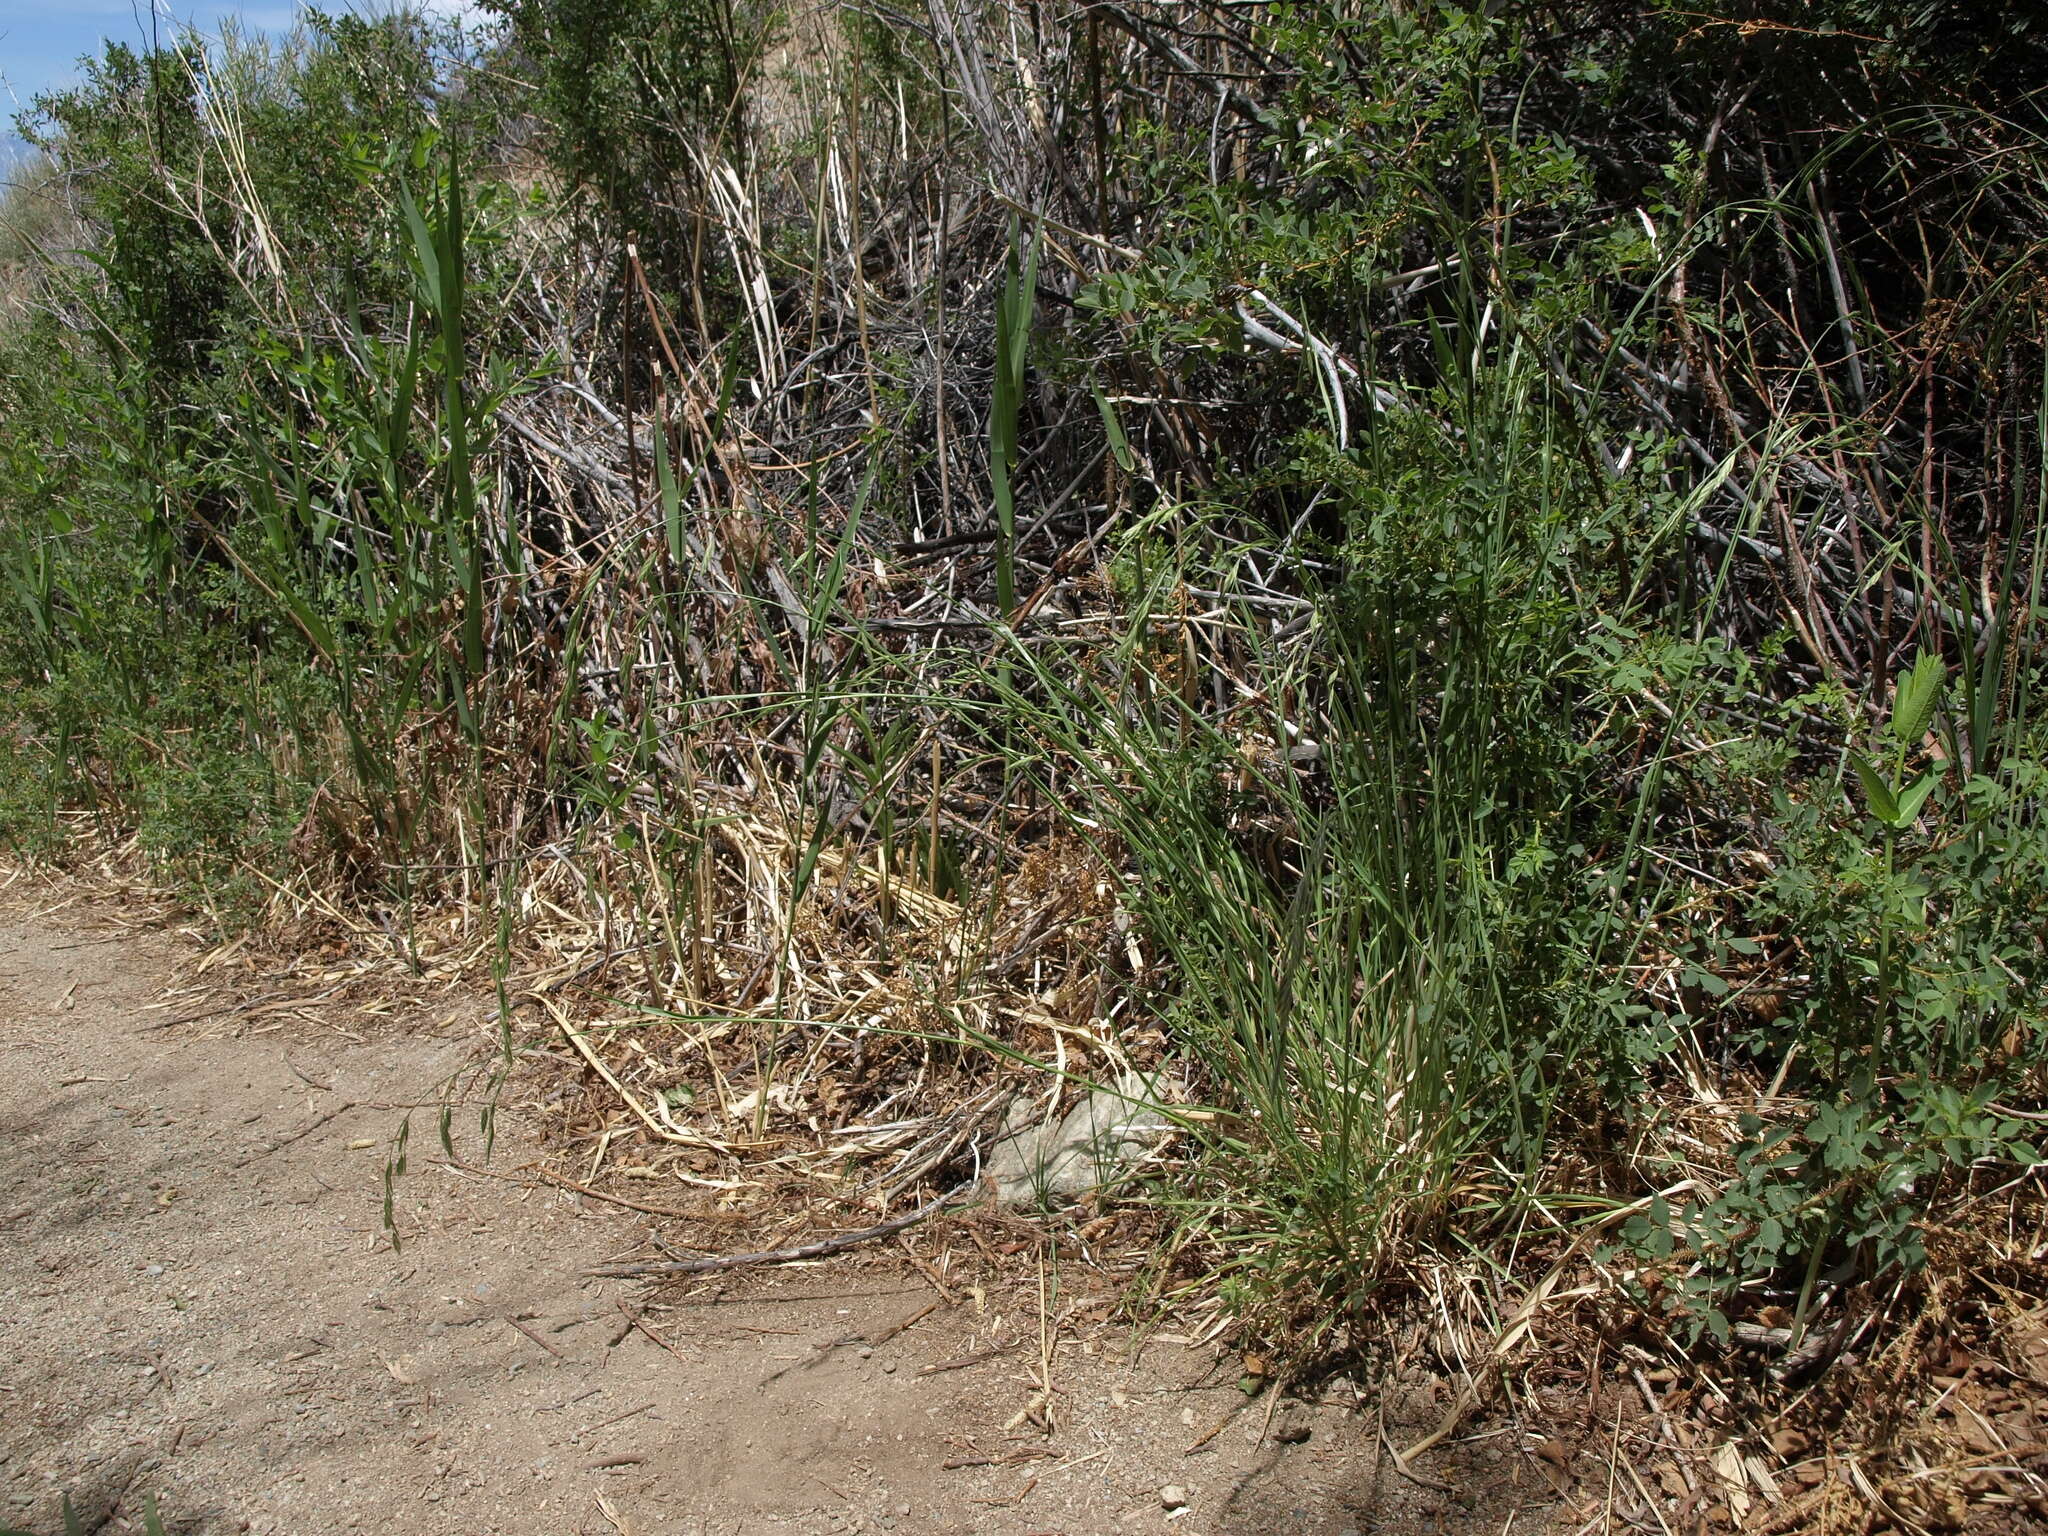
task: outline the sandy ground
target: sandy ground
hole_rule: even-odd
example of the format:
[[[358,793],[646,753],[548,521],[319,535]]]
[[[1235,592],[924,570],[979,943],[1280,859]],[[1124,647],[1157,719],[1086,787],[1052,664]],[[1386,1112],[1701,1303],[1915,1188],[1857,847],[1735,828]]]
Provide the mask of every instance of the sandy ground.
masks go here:
[[[181,940],[63,894],[0,917],[0,1528],[57,1536],[67,1495],[87,1531],[141,1531],[145,1496],[157,1498],[171,1533],[480,1533],[1029,1532],[1329,1533],[1535,1532],[1549,1524],[1552,1496],[1504,1436],[1430,1462],[1427,1487],[1388,1468],[1374,1405],[1332,1400],[1281,1416],[1294,1443],[1278,1443],[1212,1352],[1106,1325],[1042,1348],[1037,1276],[939,1292],[916,1270],[882,1251],[738,1276],[680,1295],[583,1275],[594,1261],[642,1248],[647,1218],[575,1195],[436,1165],[433,1109],[414,1109],[414,1169],[397,1187],[398,1251],[381,1222],[386,1145],[407,1107],[429,1102],[480,1044],[476,1021],[247,1025],[234,1032],[148,1010],[181,957]],[[1053,1434],[1012,1422],[1032,1400],[1043,1352],[1056,1382]],[[539,1153],[511,1115],[490,1166],[510,1173]]]

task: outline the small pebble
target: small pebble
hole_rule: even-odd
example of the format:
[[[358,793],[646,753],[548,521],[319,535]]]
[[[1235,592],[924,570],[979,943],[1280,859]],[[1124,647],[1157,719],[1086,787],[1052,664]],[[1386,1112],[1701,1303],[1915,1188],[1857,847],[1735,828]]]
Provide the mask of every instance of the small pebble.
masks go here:
[[[1169,1510],[1176,1510],[1187,1506],[1190,1501],[1187,1490],[1179,1485],[1166,1485],[1160,1489],[1159,1496],[1162,1506]]]
[[[1272,1437],[1277,1443],[1290,1445],[1303,1443],[1311,1438],[1313,1428],[1306,1411],[1300,1404],[1291,1402],[1284,1405],[1275,1416],[1272,1426]]]
[[[164,1265],[159,1264],[151,1264],[146,1267],[144,1271],[145,1275],[153,1277],[162,1275],[165,1271]]]

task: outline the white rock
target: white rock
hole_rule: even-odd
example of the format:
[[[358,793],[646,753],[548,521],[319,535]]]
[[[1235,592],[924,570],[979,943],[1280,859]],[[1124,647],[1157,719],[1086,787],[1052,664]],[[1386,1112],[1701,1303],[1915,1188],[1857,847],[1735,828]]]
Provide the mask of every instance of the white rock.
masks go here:
[[[1013,1107],[989,1159],[988,1170],[998,1202],[1008,1206],[1040,1208],[1076,1199],[1127,1174],[1150,1151],[1174,1130],[1157,1107],[1157,1084],[1133,1072],[1112,1087],[1093,1090],[1060,1120],[1050,1122],[1026,1103]]]

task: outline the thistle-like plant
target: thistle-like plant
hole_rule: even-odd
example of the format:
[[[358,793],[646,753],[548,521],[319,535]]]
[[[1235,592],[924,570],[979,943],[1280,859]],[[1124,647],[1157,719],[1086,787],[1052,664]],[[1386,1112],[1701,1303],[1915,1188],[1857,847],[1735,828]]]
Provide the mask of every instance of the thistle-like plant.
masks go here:
[[[1860,783],[1868,812],[1888,829],[1888,839],[1914,825],[1925,802],[1941,778],[1944,766],[1938,763],[1907,782],[1907,767],[1914,748],[1925,736],[1947,682],[1947,668],[1938,656],[1922,651],[1911,668],[1898,678],[1887,733],[1890,738],[1882,763],[1852,750],[1848,759]]]
[[[1880,824],[1883,847],[1881,868],[1882,898],[1878,906],[1877,947],[1873,975],[1878,991],[1874,1047],[1882,1048],[1903,978],[1898,973],[1896,939],[1903,923],[1924,924],[1926,892],[1920,882],[1898,878],[1897,846],[1900,835],[1916,824],[1946,765],[1938,761],[1908,781],[1909,761],[1928,731],[1947,682],[1947,669],[1940,657],[1923,651],[1897,681],[1881,762],[1852,749],[1847,757],[1862,789],[1866,810]]]

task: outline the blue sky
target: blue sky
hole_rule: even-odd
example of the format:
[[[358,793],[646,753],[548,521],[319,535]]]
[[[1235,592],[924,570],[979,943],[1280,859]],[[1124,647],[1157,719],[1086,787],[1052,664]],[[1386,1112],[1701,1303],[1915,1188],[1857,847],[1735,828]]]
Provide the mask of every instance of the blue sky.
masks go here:
[[[13,117],[41,92],[76,79],[78,57],[99,52],[104,38],[144,44],[150,37],[152,0],[0,0],[0,165],[10,157]],[[194,21],[207,31],[216,31],[222,14],[237,16],[246,26],[262,30],[282,30],[290,25],[297,11],[291,0],[158,0],[159,30],[168,35],[176,20]],[[470,10],[466,0],[434,0],[429,8],[448,13]],[[332,12],[351,8],[345,0],[333,0],[325,7]]]
[[[98,54],[103,38],[146,44],[151,32],[150,0],[0,0],[0,104],[10,119],[15,111],[27,107],[37,93],[76,78],[76,60],[83,54]],[[181,4],[160,11],[159,28],[168,32],[176,18],[193,19],[212,30],[222,11],[237,13],[254,26],[271,28],[291,23],[292,5],[217,4],[197,7]]]

